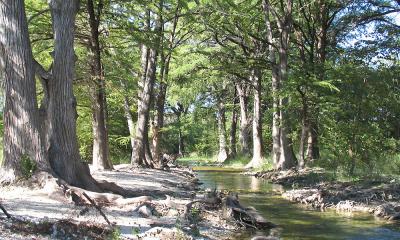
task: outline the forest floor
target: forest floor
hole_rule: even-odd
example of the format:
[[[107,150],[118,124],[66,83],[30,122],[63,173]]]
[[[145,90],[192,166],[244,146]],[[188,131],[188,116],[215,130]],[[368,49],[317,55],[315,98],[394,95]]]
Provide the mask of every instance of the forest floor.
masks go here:
[[[368,212],[376,216],[395,221],[400,219],[400,182],[395,179],[386,178],[374,179],[366,179],[358,181],[346,182],[334,181],[331,175],[321,168],[307,168],[302,170],[274,171],[263,171],[253,174],[256,176],[284,186],[286,190],[282,192],[283,197],[291,201],[322,209],[329,208],[333,208],[339,211],[345,211],[350,212],[357,211]]]
[[[45,189],[26,185],[1,187],[0,203],[13,218],[9,219],[0,210],[0,239],[123,239],[231,239],[239,227],[236,223],[223,219],[222,209],[214,204],[208,205],[203,202],[194,203],[189,205],[192,201],[206,198],[207,192],[199,190],[198,182],[191,170],[180,168],[172,168],[167,171],[148,169],[132,169],[127,165],[117,165],[113,171],[98,171],[92,173],[96,180],[105,180],[116,183],[120,186],[152,197],[146,197],[136,203],[112,205],[101,205],[101,210],[111,223],[112,227],[108,225],[98,209],[89,204],[78,206],[66,198],[50,195]]]

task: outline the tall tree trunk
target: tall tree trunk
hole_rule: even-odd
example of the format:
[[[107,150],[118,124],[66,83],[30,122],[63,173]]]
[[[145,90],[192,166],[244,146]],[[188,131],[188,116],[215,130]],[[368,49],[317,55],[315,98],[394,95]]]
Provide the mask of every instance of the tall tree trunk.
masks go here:
[[[217,120],[218,126],[219,146],[219,150],[218,154],[217,159],[218,162],[222,163],[226,161],[228,157],[228,152],[226,136],[226,123],[225,110],[225,106],[223,96],[219,96],[217,106],[218,104]]]
[[[326,46],[327,47],[328,34],[328,30],[330,23],[329,10],[328,3],[322,0],[318,0],[319,11],[317,13],[316,18],[320,25],[316,35],[316,52],[318,67],[314,69],[319,81],[323,81],[325,78]],[[320,158],[319,145],[318,138],[319,134],[318,121],[318,115],[319,113],[317,103],[315,103],[313,114],[310,118],[310,129],[308,138],[307,151],[307,159],[311,161],[315,160]]]
[[[236,156],[237,152],[236,148],[237,142],[236,134],[237,128],[237,121],[238,117],[237,106],[238,103],[237,92],[235,88],[234,93],[233,99],[232,116],[231,121],[230,136],[230,140],[229,138],[230,144],[230,149],[229,156],[232,158]]]
[[[73,82],[75,75],[75,62],[74,43],[75,21],[76,14],[79,8],[79,0],[64,1],[58,0],[52,0],[49,2],[52,15],[54,38],[55,42],[54,51],[53,78],[49,83],[49,105],[48,114],[49,124],[47,129],[48,133],[48,151],[50,163],[56,174],[70,184],[95,191],[101,191],[95,180],[91,176],[87,164],[83,163],[80,158],[76,131],[76,120],[77,116],[76,107],[77,103],[73,91]]]
[[[318,123],[317,117],[316,119],[312,119],[310,123],[308,134],[307,148],[306,155],[308,161],[313,161],[317,159],[319,159],[320,155],[319,151],[318,140],[319,133],[318,126],[317,121]],[[313,116],[314,118],[318,116]]]
[[[184,150],[185,152],[184,145],[184,138],[181,127],[181,123],[180,116],[178,116],[178,154],[180,157],[184,157],[185,155]]]
[[[252,167],[254,168],[262,166],[263,162],[262,139],[262,123],[261,100],[261,73],[259,69],[252,69],[252,81],[254,85],[254,95],[253,118],[253,155],[252,159],[246,166],[246,168]]]
[[[240,110],[240,119],[239,138],[242,156],[243,155],[249,155],[249,145],[250,147],[249,138],[249,130],[248,109],[248,88],[249,87],[244,84],[237,84],[236,87],[238,94],[239,98]]]
[[[262,0],[262,6],[263,8],[265,25],[267,33],[267,39],[269,43],[268,49],[269,53],[268,57],[271,64],[271,79],[272,87],[271,85],[273,101],[272,124],[272,148],[271,155],[274,168],[277,168],[280,158],[280,152],[281,146],[280,137],[281,133],[280,124],[280,103],[279,98],[280,82],[279,69],[277,65],[276,54],[276,47],[272,44],[277,44],[273,35],[271,23],[270,18],[270,8],[268,0]]]
[[[162,18],[163,0],[160,0],[160,4],[159,7],[160,11],[157,16],[155,27],[156,36],[155,37],[154,46],[148,49],[143,43],[142,48],[142,73],[141,82],[138,87],[143,90],[139,90],[138,117],[134,147],[132,153],[131,163],[134,165],[139,166],[143,164],[149,167],[153,167],[153,161],[150,149],[150,144],[148,135],[149,129],[150,109],[152,104],[154,84],[155,83],[158,53],[158,48],[160,44],[162,29]],[[149,30],[150,24],[150,12],[148,9],[147,14],[147,18],[146,29]]]
[[[289,41],[292,25],[292,0],[287,0],[284,5],[284,11],[282,16],[278,16],[276,12],[270,10],[270,4],[268,0],[263,0],[263,9],[265,21],[265,25],[267,32],[267,38],[270,45],[269,49],[270,53],[269,57],[272,64],[272,84],[273,96],[275,96],[274,105],[278,105],[277,99],[279,99],[278,109],[274,106],[274,111],[279,112],[274,114],[273,119],[273,140],[274,144],[272,154],[273,161],[276,169],[288,169],[293,167],[296,165],[297,161],[293,151],[292,141],[289,135],[290,131],[288,110],[287,109],[289,101],[287,97],[279,97],[279,91],[283,88],[283,84],[287,81]],[[277,20],[276,23],[279,30],[279,39],[274,38],[271,26],[270,13],[272,13]],[[278,146],[277,142],[277,136],[279,136],[279,159],[277,155],[278,151],[274,148]],[[278,49],[279,63],[277,63],[275,56],[276,47]],[[279,135],[277,129],[278,123],[276,114],[279,114]]]
[[[124,114],[127,121],[128,128],[130,135],[131,144],[132,150],[134,145],[134,141],[135,127],[133,120],[133,117],[131,111],[131,109],[128,97],[126,96],[124,96]]]
[[[147,65],[146,70],[145,82],[143,82],[143,88],[140,95],[139,99],[138,112],[138,116],[134,148],[132,154],[132,164],[136,165],[140,165],[144,164],[151,167],[152,162],[149,158],[151,157],[151,153],[149,157],[149,143],[148,139],[149,121],[149,117],[154,84],[155,78],[156,68],[157,54],[157,50],[153,49],[149,49],[148,61],[148,67]]]
[[[146,45],[142,44],[141,49],[141,70],[142,70],[140,79],[138,85],[138,117],[136,127],[135,137],[133,143],[131,160],[131,164],[137,167],[143,166],[145,157],[145,152],[144,139],[146,120],[145,111],[143,108],[143,95],[145,83],[147,79],[147,72],[149,56],[149,50]]]
[[[305,147],[309,131],[308,112],[308,108],[307,101],[305,98],[305,94],[302,94],[302,101],[301,120],[302,118],[301,124],[302,128],[301,129],[301,133],[299,147],[299,160],[298,165],[300,169],[304,168],[305,164]]]
[[[99,39],[99,32],[100,16],[102,9],[102,1],[99,2],[97,8],[97,15],[95,12],[95,8],[93,0],[88,0],[87,4],[87,8],[89,15],[89,22],[91,31],[90,40],[90,49],[92,58],[90,63],[92,82],[93,86],[91,87],[93,119],[92,118],[93,132],[93,167],[96,169],[112,169],[112,164],[109,155],[108,133],[106,125],[107,121],[106,106],[107,104],[105,90],[105,84],[104,73],[101,61],[101,51]]]
[[[280,124],[280,114],[279,95],[279,91],[280,87],[279,80],[277,69],[276,66],[272,66],[273,70],[272,71],[272,89],[273,101],[272,124],[272,145],[273,143],[271,155],[272,155],[272,161],[275,168],[276,168],[279,162],[280,158],[280,152],[281,148],[280,137],[281,133]],[[274,55],[275,53],[270,47],[270,54]]]
[[[167,85],[165,82],[161,82],[159,86],[159,89],[158,94],[156,100],[156,110],[155,119],[153,127],[153,136],[152,140],[153,146],[153,156],[155,165],[159,167],[162,167],[163,165],[160,146],[162,137],[162,130],[164,123],[164,107],[166,99],[166,95]]]
[[[124,110],[124,113],[127,123],[130,136],[130,139],[132,150],[134,146],[135,126],[133,119],[133,116],[131,110],[131,105],[126,91],[124,97],[124,102],[123,106]],[[123,90],[125,90],[127,89],[126,82],[122,80],[121,79],[120,83]]]
[[[152,141],[153,145],[153,155],[155,164],[161,167],[164,165],[162,155],[160,149],[160,144],[162,137],[162,130],[164,123],[164,114],[166,98],[166,94],[168,85],[168,80],[170,64],[170,60],[172,55],[172,51],[174,47],[174,45],[176,30],[179,18],[180,7],[178,3],[175,10],[175,14],[172,26],[172,29],[170,37],[168,41],[168,47],[166,55],[162,43],[160,48],[161,67],[160,65],[160,81],[158,94],[156,100],[156,112],[153,131],[153,137]],[[164,31],[161,37],[164,42]]]
[[[49,166],[43,146],[42,140],[40,136],[40,126],[37,105],[33,58],[29,38],[28,29],[23,0],[5,0],[0,2],[0,28],[2,32],[0,35],[0,53],[1,71],[4,70],[5,92],[4,121],[4,137],[3,141],[4,147],[3,155],[4,157],[0,171],[0,182],[5,183],[11,183],[24,175],[21,166],[21,160],[26,157],[35,162],[40,170],[49,171]]]
[[[164,114],[166,97],[167,85],[167,81],[169,72],[170,54],[166,56],[162,51],[161,53],[161,59],[160,78],[160,82],[158,92],[156,99],[156,103],[155,108],[156,108],[155,119],[153,126],[153,136],[152,140],[153,146],[153,152],[154,162],[156,166],[162,168],[164,164],[162,161],[162,156],[160,149],[160,144],[162,137],[162,129],[164,125]]]

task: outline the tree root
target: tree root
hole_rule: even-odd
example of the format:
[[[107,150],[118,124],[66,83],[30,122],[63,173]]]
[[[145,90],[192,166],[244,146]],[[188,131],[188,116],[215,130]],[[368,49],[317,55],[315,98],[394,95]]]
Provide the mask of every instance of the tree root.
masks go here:
[[[7,217],[7,218],[11,218],[12,217],[0,203],[0,208]]]

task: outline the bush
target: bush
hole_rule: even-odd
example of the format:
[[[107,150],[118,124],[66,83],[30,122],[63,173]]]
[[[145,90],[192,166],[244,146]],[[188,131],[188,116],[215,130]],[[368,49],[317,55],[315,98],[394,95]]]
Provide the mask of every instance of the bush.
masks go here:
[[[32,161],[29,157],[28,155],[24,154],[21,158],[21,169],[23,176],[25,179],[29,179],[33,174],[36,171],[37,167],[36,162]]]

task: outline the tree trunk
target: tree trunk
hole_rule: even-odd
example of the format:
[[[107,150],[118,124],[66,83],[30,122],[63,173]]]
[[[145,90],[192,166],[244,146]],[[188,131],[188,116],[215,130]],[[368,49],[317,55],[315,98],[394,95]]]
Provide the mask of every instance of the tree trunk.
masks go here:
[[[161,57],[160,82],[158,92],[156,99],[156,104],[155,109],[156,107],[155,120],[153,126],[153,136],[152,140],[153,146],[153,156],[155,165],[162,168],[163,164],[162,159],[162,155],[160,149],[160,142],[162,138],[162,133],[161,129],[163,128],[164,122],[164,113],[166,97],[167,85],[166,81],[168,77],[169,71],[169,60],[170,60],[169,56],[165,57],[163,53],[161,53]]]
[[[133,120],[133,115],[132,117],[131,109],[128,97],[126,96],[124,96],[124,114],[127,121],[128,129],[130,134],[131,144],[132,150],[134,145],[134,141],[135,127]]]
[[[272,161],[275,168],[276,168],[279,162],[280,158],[281,143],[280,142],[281,129],[280,128],[280,116],[279,95],[279,87],[280,89],[279,79],[277,71],[276,66],[273,66],[272,75],[272,93],[273,97],[272,128],[272,145],[273,143],[271,155],[272,155]],[[276,54],[273,52],[269,54]]]
[[[21,159],[28,158],[32,161],[36,162],[39,169],[49,171],[49,166],[40,135],[40,126],[37,105],[33,58],[29,38],[28,29],[23,0],[5,0],[0,2],[0,28],[2,32],[0,35],[0,53],[1,71],[4,71],[5,93],[4,120],[4,137],[3,139],[4,149],[3,153],[4,157],[1,167],[0,176],[0,182],[5,183],[11,183],[23,176],[23,171],[21,167]]]
[[[219,150],[218,154],[217,159],[218,162],[222,163],[226,161],[228,157],[228,153],[226,135],[226,124],[225,109],[225,105],[223,101],[224,101],[222,96],[221,96],[219,97],[218,98],[218,104],[217,102],[218,108],[217,118],[218,126],[219,146]]]
[[[72,185],[85,188],[94,191],[100,191],[95,180],[91,176],[87,164],[83,163],[80,158],[76,131],[76,120],[77,116],[76,107],[77,103],[73,93],[73,82],[75,75],[75,62],[74,43],[75,21],[76,14],[79,8],[79,1],[75,0],[66,1],[56,0],[52,0],[49,2],[52,15],[54,38],[55,42],[54,51],[53,78],[49,83],[49,89],[48,124],[47,128],[48,134],[48,151],[50,164],[57,175]]]
[[[92,104],[93,118],[92,122],[93,128],[93,165],[94,169],[112,169],[112,164],[109,155],[108,133],[106,125],[107,120],[106,117],[106,103],[107,105],[105,90],[104,72],[102,67],[101,58],[101,52],[99,38],[99,28],[102,3],[99,3],[98,7],[98,12],[96,15],[93,0],[88,0],[87,4],[87,8],[89,15],[89,20],[91,32],[90,41],[90,49],[92,58],[90,63],[91,69],[92,84],[91,88],[92,96]]]
[[[150,109],[152,104],[154,84],[155,83],[158,53],[158,48],[160,44],[162,29],[162,16],[163,0],[161,0],[159,5],[160,9],[160,13],[158,13],[155,26],[156,35],[153,47],[149,48],[142,44],[142,77],[139,86],[138,113],[138,118],[135,138],[131,161],[132,165],[138,166],[145,165],[148,167],[153,167],[153,161],[150,149],[149,139],[148,135],[149,129]],[[150,10],[147,10],[147,16],[146,29],[150,31]]]
[[[253,155],[252,159],[246,166],[246,168],[252,167],[254,168],[261,167],[263,163],[262,139],[262,123],[261,100],[261,73],[259,69],[252,69],[252,77],[251,81],[253,82],[254,86],[254,90],[253,123]]]
[[[236,87],[238,94],[239,98],[240,110],[240,119],[239,138],[241,150],[241,154],[245,156],[249,155],[249,131],[248,110],[248,87],[244,84],[237,84]]]
[[[305,164],[305,146],[309,132],[308,110],[308,105],[306,97],[304,93],[300,90],[299,90],[302,100],[302,104],[301,117],[302,121],[300,141],[299,146],[299,159],[298,166],[300,169],[304,168]]]
[[[178,154],[180,157],[184,157],[185,156],[184,151],[185,151],[184,146],[184,139],[181,127],[181,123],[180,116],[178,118],[178,126],[179,124],[178,129],[179,127],[178,132]]]
[[[147,66],[145,70],[147,70],[144,78],[141,78],[146,80],[142,84],[143,88],[141,94],[139,98],[138,109],[138,117],[136,129],[135,142],[132,154],[132,164],[139,166],[143,164],[149,166],[153,163],[149,158],[151,157],[151,153],[149,157],[149,143],[148,139],[149,119],[150,110],[156,71],[157,50],[153,49],[149,49],[148,60]],[[147,47],[143,47],[142,50],[143,51],[147,51]],[[142,56],[144,53],[142,52]]]
[[[275,39],[273,35],[271,23],[270,18],[270,8],[268,0],[263,0],[262,3],[263,8],[265,25],[267,33],[267,39],[269,43],[268,49],[269,53],[269,60],[271,64],[271,78],[272,87],[271,85],[273,101],[272,124],[272,148],[271,155],[274,168],[277,168],[280,158],[280,151],[281,147],[280,138],[281,133],[280,124],[280,103],[279,98],[280,82],[279,69],[277,65],[276,54],[276,48],[271,44],[276,43]]]
[[[237,109],[238,98],[237,97],[237,93],[236,88],[234,91],[232,113],[231,123],[230,134],[230,149],[229,156],[232,158],[236,156],[237,152],[236,148],[237,142],[236,134],[237,128],[237,120],[238,116]]]
[[[319,159],[320,156],[318,142],[318,128],[317,121],[311,121],[310,124],[308,133],[307,150],[306,154],[308,162],[309,161],[313,161],[317,159]]]
[[[286,96],[280,99],[280,113],[281,127],[280,142],[281,146],[280,153],[280,158],[278,166],[281,170],[289,169],[296,166],[297,160],[294,154],[293,149],[293,145],[292,140],[289,135],[290,133],[290,129],[288,109],[287,108],[289,104],[289,100]],[[288,62],[289,40],[291,29],[292,0],[288,0],[285,11],[286,11],[284,24],[281,33],[279,56],[280,80],[281,86],[283,89],[283,85],[287,80],[288,76]]]
[[[148,65],[149,53],[148,49],[146,45],[142,44],[141,49],[141,68],[142,70],[141,77],[138,84],[138,117],[136,127],[135,137],[132,145],[132,149],[131,164],[137,167],[143,166],[145,157],[144,144],[144,139],[146,120],[145,112],[143,109],[143,95],[145,83],[147,79],[147,71]]]
[[[326,52],[328,33],[329,23],[330,25],[329,9],[328,4],[322,0],[318,0],[319,9],[316,18],[320,25],[316,35],[316,53],[318,66],[315,73],[319,81],[323,81],[325,78],[325,72]],[[318,106],[314,106],[314,114],[311,118],[310,125],[310,129],[308,137],[307,150],[307,160],[312,161],[320,158],[319,145],[318,138],[319,134],[318,123],[318,116],[319,112],[318,110]]]

